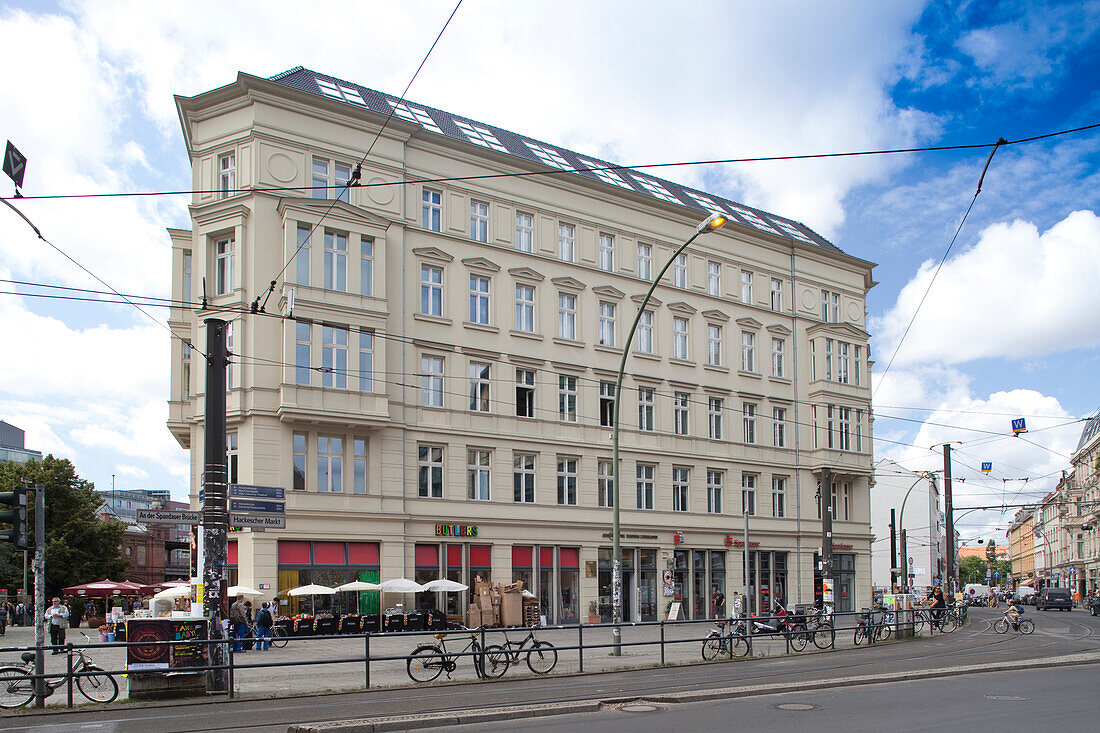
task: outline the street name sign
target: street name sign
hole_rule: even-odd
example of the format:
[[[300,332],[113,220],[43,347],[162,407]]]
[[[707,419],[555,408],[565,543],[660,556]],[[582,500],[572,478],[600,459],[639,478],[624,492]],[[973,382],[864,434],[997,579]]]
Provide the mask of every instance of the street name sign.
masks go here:
[[[136,515],[136,521],[140,523],[175,524],[200,524],[202,520],[202,512],[195,510],[170,510],[152,509],[148,510],[138,509]]]
[[[272,501],[253,499],[245,499],[229,498],[230,512],[258,513],[281,514],[285,514],[285,504],[280,501]]]
[[[230,497],[239,498],[246,498],[265,499],[285,501],[285,490],[280,487],[274,487],[253,485],[235,484],[229,484],[229,493]]]
[[[255,528],[274,529],[285,529],[286,525],[285,516],[279,515],[261,514],[261,515],[233,512],[230,516],[230,524],[234,526]]]

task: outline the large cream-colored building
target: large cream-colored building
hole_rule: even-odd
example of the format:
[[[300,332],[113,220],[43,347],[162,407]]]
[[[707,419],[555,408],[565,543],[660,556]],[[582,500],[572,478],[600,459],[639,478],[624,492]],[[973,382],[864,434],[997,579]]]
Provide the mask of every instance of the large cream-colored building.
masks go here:
[[[708,615],[714,588],[731,594],[742,587],[743,510],[750,511],[750,596],[808,603],[821,588],[816,559],[822,543],[817,481],[824,466],[834,470],[837,608],[866,606],[870,595],[871,418],[865,302],[872,264],[846,254],[798,223],[631,170],[608,170],[602,161],[297,67],[268,80],[251,76],[177,103],[193,173],[192,230],[173,230],[173,296],[194,305],[172,310],[171,328],[202,349],[205,317],[231,321],[228,426],[231,481],[286,489],[286,529],[232,533],[230,577],[273,594],[307,582],[334,584],[355,578],[523,580],[540,598],[549,622],[570,622],[610,612],[610,401],[624,337],[652,278],[709,213],[719,210],[732,220],[724,230],[701,236],[667,272],[633,341],[622,398],[622,531],[626,618],[653,620],[677,597],[689,617]],[[203,450],[203,359],[173,339],[169,429],[192,456],[191,501],[197,506]],[[464,593],[436,599],[425,593],[418,601],[463,609]],[[369,147],[357,187],[343,188]],[[266,313],[247,312],[257,296]]]

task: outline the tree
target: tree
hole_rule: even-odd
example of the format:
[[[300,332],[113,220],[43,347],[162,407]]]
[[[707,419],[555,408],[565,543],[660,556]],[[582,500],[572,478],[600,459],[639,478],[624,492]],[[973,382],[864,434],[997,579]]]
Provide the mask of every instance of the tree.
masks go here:
[[[959,578],[962,583],[972,582],[971,575],[979,582],[984,581],[987,567],[987,562],[983,558],[969,556],[961,559],[959,563]]]
[[[991,563],[996,562],[996,543],[994,539],[990,539],[986,548],[986,559]]]
[[[0,462],[0,485],[5,491],[25,482],[31,485],[41,484],[45,485],[46,573],[46,596],[59,595],[63,587],[107,578],[122,579],[130,563],[121,553],[121,543],[126,527],[123,523],[112,520],[104,521],[97,518],[95,512],[102,503],[92,483],[78,477],[70,461],[48,455],[41,461],[31,461],[27,463]],[[7,543],[0,543],[0,587],[22,587],[23,555]],[[28,498],[28,526],[34,531],[34,503],[32,493]],[[33,553],[29,551],[28,568],[32,567]],[[34,583],[29,575],[27,583]]]

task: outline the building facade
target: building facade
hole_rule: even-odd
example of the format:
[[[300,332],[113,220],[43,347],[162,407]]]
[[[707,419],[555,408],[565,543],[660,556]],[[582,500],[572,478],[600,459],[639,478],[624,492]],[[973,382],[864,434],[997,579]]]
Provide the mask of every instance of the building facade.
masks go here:
[[[1076,520],[1070,530],[1075,535],[1073,540],[1079,562],[1075,567],[1077,571],[1078,590],[1082,593],[1096,593],[1100,588],[1100,521],[1100,411],[1096,411],[1086,423],[1071,461],[1074,480],[1080,488],[1081,502],[1076,508]]]
[[[25,463],[31,460],[41,460],[43,454],[39,451],[25,448],[25,432],[21,429],[0,419],[0,461],[11,461],[19,463]]]
[[[151,584],[190,577],[191,559],[191,525],[185,524],[172,525],[137,522],[138,510],[159,509],[170,510],[189,509],[189,503],[172,501],[168,490],[143,489],[111,489],[96,491],[104,502],[96,514],[102,519],[110,518],[128,525],[122,542],[122,552],[130,561],[127,577],[131,580]]]
[[[1012,587],[1018,587],[1022,585],[1033,585],[1035,580],[1036,563],[1035,550],[1035,508],[1025,508],[1017,512],[1008,531],[1007,536],[1012,573]]]
[[[874,536],[872,561],[874,585],[890,588],[892,561],[890,554],[890,516],[893,508],[896,522],[895,534],[899,555],[901,551],[901,530],[906,529],[905,571],[909,576],[909,586],[930,587],[938,579],[942,579],[946,570],[945,559],[946,536],[945,519],[939,487],[935,473],[915,472],[888,458],[875,462],[874,487],[871,498],[872,531]],[[905,582],[899,577],[899,586]]]
[[[266,80],[240,74],[234,84],[176,102],[193,171],[192,229],[173,231],[173,297],[192,304],[171,312],[173,338],[169,429],[192,456],[191,503],[197,505],[203,450],[205,318],[229,320],[228,443],[230,482],[285,488],[286,529],[232,533],[230,578],[281,596],[297,585],[392,578],[522,581],[540,598],[548,622],[567,623],[610,612],[612,479],[610,425],[615,376],[628,328],[648,287],[676,249],[713,210],[731,218],[726,229],[700,237],[669,269],[639,322],[621,395],[621,504],[625,616],[634,620],[656,619],[678,598],[689,617],[708,616],[714,589],[732,594],[744,584],[743,516],[750,515],[748,584],[753,606],[812,601],[820,589],[821,526],[817,487],[822,468],[833,469],[838,608],[870,600],[870,365],[865,309],[872,264],[848,255],[798,223],[513,133],[299,68]],[[462,611],[467,595],[423,596],[417,600]]]

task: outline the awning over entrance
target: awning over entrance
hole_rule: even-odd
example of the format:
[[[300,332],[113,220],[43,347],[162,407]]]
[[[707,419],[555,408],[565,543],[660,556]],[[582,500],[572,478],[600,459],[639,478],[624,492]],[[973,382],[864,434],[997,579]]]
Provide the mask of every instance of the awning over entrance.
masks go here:
[[[1030,586],[1034,584],[1036,578],[1029,578],[1017,584],[1019,586]]]

